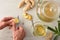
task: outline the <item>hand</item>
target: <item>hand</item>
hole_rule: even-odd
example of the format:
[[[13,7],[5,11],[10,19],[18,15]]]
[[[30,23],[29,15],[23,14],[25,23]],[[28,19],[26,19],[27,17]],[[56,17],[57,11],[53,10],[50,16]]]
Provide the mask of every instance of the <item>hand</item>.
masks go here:
[[[12,17],[7,17],[3,18],[0,22],[0,29],[2,29],[9,25],[11,21],[10,20],[14,18]]]
[[[11,26],[10,30],[11,29],[13,33],[13,40],[23,40],[25,36],[25,32],[22,26],[19,26],[17,29],[16,26],[14,22],[13,22],[10,24]]]

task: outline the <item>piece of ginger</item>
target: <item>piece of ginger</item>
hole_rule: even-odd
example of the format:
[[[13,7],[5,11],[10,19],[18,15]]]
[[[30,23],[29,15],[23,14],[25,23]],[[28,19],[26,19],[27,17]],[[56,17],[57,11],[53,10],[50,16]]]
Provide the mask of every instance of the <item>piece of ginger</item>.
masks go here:
[[[47,40],[52,40],[53,34],[54,33],[51,32],[47,33],[47,34],[45,38]]]
[[[32,16],[30,14],[26,13],[24,13],[23,16],[25,19],[32,20]]]
[[[23,9],[23,11],[27,11],[31,9],[30,5],[31,7],[31,4],[29,2]]]
[[[33,8],[35,4],[34,0],[30,0],[31,2],[31,6],[32,4],[31,8]]]
[[[28,20],[32,20],[32,16],[30,15],[28,15]]]
[[[25,11],[29,10],[34,7],[35,3],[34,0],[23,0],[19,3],[18,7],[21,8],[25,3],[26,5],[23,10]]]
[[[19,23],[19,19],[17,18],[13,18],[15,19],[11,19],[16,23]]]
[[[25,4],[25,0],[23,0],[19,3],[18,8],[20,8]]]

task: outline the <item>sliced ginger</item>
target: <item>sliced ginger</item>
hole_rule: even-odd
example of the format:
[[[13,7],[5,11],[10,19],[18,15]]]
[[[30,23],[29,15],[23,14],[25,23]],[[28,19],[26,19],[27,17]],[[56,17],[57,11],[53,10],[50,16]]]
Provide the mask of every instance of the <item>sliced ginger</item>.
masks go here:
[[[15,23],[19,23],[19,19],[17,18],[13,19],[12,19]]]
[[[32,20],[32,16],[29,14],[28,13],[24,13],[23,15],[25,19]]]
[[[23,0],[19,3],[18,7],[21,8],[25,3],[26,5],[23,10],[25,11],[29,10],[34,7],[35,3],[34,0]]]

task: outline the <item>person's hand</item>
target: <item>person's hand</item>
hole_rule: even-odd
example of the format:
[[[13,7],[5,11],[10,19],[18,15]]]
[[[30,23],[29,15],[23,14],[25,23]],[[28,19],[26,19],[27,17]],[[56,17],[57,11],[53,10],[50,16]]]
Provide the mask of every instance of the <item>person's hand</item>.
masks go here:
[[[10,29],[12,30],[13,34],[13,40],[23,40],[25,36],[25,32],[22,26],[20,26],[17,28],[16,29],[16,25],[13,21],[10,25],[11,26]]]
[[[16,27],[15,21],[14,23],[12,19],[14,18],[10,17],[6,17],[4,18],[0,21],[0,29],[2,29],[6,27],[6,26],[10,26],[8,27],[12,30],[13,34],[13,40],[23,40],[25,36],[25,32],[23,28],[21,26],[17,28]]]
[[[11,21],[10,20],[14,18],[12,17],[7,17],[3,18],[0,22],[0,29],[2,29],[9,25]]]

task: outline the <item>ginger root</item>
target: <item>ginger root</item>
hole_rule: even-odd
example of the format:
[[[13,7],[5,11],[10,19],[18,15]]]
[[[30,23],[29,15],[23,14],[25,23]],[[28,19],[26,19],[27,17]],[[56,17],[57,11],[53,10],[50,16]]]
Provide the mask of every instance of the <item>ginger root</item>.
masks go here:
[[[16,23],[19,23],[19,19],[17,18],[13,18],[15,19],[11,19]]]
[[[34,1],[35,0],[30,0],[32,5],[31,8],[33,8],[35,4]]]
[[[32,16],[30,14],[26,13],[24,13],[23,16],[25,19],[32,20]]]
[[[23,11],[27,11],[31,9],[30,5],[31,7],[31,4],[29,2],[23,9]]]
[[[45,39],[48,40],[52,40],[53,34],[54,33],[50,32],[46,35]]]
[[[25,3],[26,5],[23,10],[26,11],[27,11],[33,8],[35,4],[34,0],[23,0],[19,3],[18,7],[21,8]]]
[[[19,3],[18,8],[20,8],[25,4],[25,0],[23,0]]]

